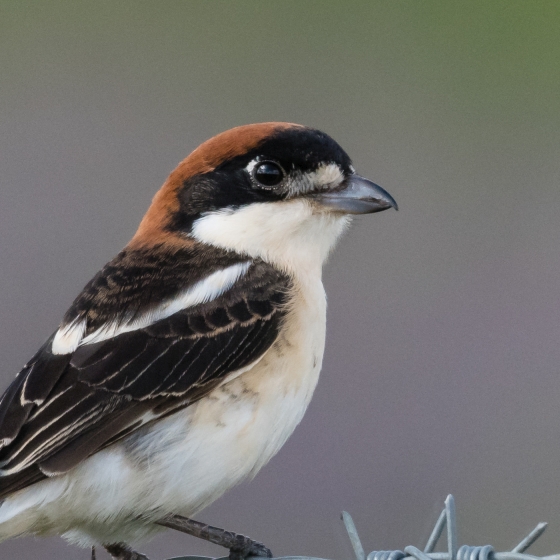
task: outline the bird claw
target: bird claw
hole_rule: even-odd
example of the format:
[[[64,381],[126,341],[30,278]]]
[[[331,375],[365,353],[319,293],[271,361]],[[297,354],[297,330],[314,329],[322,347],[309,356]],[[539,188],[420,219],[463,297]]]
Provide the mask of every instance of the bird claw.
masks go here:
[[[239,542],[230,548],[229,560],[244,560],[249,557],[273,558],[271,550],[263,544],[242,535],[236,535],[236,540]]]
[[[108,553],[109,553],[113,560],[149,560],[148,557],[131,549],[128,545],[121,543],[115,543],[117,544],[104,545],[104,547]]]

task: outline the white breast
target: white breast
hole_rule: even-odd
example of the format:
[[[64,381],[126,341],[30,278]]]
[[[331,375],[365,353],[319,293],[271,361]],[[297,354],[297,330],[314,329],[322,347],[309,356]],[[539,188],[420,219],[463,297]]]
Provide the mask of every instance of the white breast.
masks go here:
[[[144,435],[130,438],[126,444],[128,456],[143,469],[142,476],[150,478],[146,487],[155,489],[149,500],[152,505],[159,502],[163,509],[191,515],[214,500],[229,488],[248,476],[253,476],[280,448],[301,420],[317,383],[324,350],[326,305],[324,291],[319,277],[312,291],[298,286],[285,324],[277,341],[253,368],[217,388],[209,395],[191,407],[157,423]]]

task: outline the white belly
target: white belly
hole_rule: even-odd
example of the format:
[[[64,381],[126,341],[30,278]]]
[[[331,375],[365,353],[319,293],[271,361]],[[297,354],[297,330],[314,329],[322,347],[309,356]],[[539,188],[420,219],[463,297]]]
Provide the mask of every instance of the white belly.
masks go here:
[[[68,539],[88,545],[96,541],[109,542],[135,541],[156,531],[137,519],[138,514],[155,520],[169,513],[193,515],[247,476],[253,476],[281,447],[302,418],[317,382],[324,350],[326,304],[322,283],[318,279],[310,289],[299,289],[278,340],[254,367],[216,389],[197,403],[130,436],[121,442],[96,454],[65,475],[41,482],[7,499],[0,509],[0,538],[26,532],[65,532]]]

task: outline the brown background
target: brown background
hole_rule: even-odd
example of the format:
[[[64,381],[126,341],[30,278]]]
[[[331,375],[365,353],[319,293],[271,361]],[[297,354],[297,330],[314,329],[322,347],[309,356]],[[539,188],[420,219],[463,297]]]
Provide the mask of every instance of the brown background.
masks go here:
[[[351,511],[368,549],[422,545],[448,491],[457,496],[461,542],[511,547],[539,520],[550,520],[551,529],[535,552],[560,552],[560,149],[560,4],[555,1],[280,1],[54,1],[0,0],[0,341],[3,388],[49,334],[86,281],[129,240],[154,193],[177,162],[206,138],[238,124],[268,120],[296,121],[326,130],[351,154],[359,172],[384,186],[398,201],[402,211],[359,218],[324,271],[329,301],[328,341],[322,378],[305,420],[277,457],[250,483],[237,488],[200,515],[200,519],[246,533],[267,543],[277,555],[304,554],[343,559],[351,556],[340,527],[339,511]],[[25,539],[0,544],[0,557],[20,559],[88,559],[88,552],[66,545],[61,539]],[[220,550],[177,534],[166,534],[142,548],[156,560],[183,553],[221,554]]]

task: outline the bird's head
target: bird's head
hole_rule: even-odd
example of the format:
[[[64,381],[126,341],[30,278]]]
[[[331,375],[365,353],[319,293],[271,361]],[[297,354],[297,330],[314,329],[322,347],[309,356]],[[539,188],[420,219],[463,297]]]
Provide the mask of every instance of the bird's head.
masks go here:
[[[273,122],[242,126],[223,132],[200,145],[173,171],[155,198],[130,245],[136,247],[158,244],[183,245],[196,241],[260,258],[286,269],[292,269],[303,264],[320,266],[353,214],[367,214],[398,207],[393,198],[379,186],[356,174],[349,156],[330,136],[318,130],[294,124]]]

